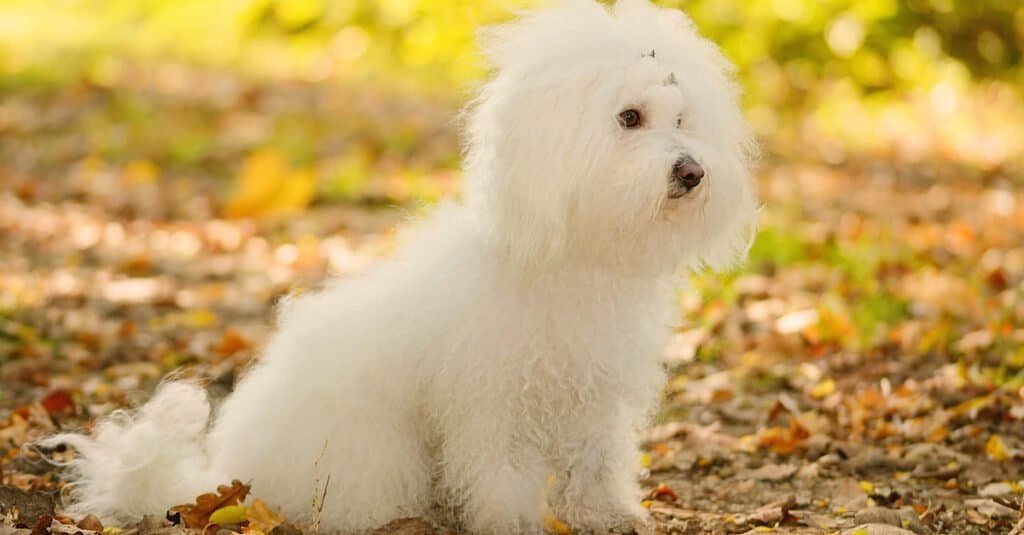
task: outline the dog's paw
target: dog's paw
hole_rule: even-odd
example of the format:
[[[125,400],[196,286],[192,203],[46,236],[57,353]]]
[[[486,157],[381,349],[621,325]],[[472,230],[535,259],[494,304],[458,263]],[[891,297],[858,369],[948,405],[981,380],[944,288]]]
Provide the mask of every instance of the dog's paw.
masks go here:
[[[639,535],[638,529],[641,528],[645,521],[640,518],[633,518],[631,519],[623,519],[616,523],[607,527],[604,531],[597,531],[596,533],[603,535]]]
[[[646,524],[648,517],[646,511],[641,508],[623,504],[613,504],[609,502],[604,502],[600,505],[590,504],[576,504],[565,509],[562,513],[566,522],[581,533],[586,533],[596,535],[621,535],[636,534],[638,528]]]

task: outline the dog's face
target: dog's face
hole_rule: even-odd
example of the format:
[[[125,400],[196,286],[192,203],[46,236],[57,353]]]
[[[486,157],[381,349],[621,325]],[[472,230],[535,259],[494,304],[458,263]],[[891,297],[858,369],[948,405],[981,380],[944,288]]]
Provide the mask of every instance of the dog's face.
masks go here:
[[[567,259],[665,270],[679,266],[727,265],[743,255],[751,237],[757,206],[747,167],[754,149],[731,80],[731,67],[714,45],[698,36],[686,17],[677,11],[656,9],[642,0],[620,1],[611,13],[591,1],[580,0],[525,16],[517,22],[493,30],[487,51],[499,70],[472,108],[467,156],[467,202],[478,210],[496,242],[507,248],[512,256],[532,263]]]

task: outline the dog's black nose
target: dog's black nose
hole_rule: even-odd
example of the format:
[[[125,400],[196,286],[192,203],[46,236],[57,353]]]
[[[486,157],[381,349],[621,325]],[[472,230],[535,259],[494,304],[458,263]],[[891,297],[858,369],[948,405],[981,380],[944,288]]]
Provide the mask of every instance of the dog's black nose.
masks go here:
[[[696,162],[688,157],[683,157],[676,162],[673,166],[673,177],[684,187],[688,190],[694,188],[699,185],[705,174],[704,169]]]

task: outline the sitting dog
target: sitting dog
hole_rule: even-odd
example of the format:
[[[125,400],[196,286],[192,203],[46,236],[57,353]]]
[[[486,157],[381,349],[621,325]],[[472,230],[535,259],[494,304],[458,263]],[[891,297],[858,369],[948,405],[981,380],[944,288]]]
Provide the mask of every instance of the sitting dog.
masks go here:
[[[91,435],[62,434],[46,441],[76,447],[69,514],[93,513],[111,521],[158,513],[234,479],[252,482],[254,493],[293,520],[310,521],[315,481],[331,480],[319,520],[321,528],[359,533],[401,517],[451,515],[460,527],[479,534],[538,533],[545,509],[576,529],[606,531],[641,519],[637,433],[656,406],[665,380],[660,357],[678,315],[676,290],[685,272],[732,265],[745,255],[752,237],[758,205],[749,172],[756,148],[738,105],[731,65],[680,11],[653,7],[644,0],[622,0],[610,9],[590,0],[568,0],[484,32],[482,49],[495,70],[467,110],[463,200],[441,204],[403,240],[395,254],[364,274],[327,282],[318,290],[284,303],[277,331],[260,358],[215,412],[201,387],[187,382],[167,382],[140,410],[101,420]]]

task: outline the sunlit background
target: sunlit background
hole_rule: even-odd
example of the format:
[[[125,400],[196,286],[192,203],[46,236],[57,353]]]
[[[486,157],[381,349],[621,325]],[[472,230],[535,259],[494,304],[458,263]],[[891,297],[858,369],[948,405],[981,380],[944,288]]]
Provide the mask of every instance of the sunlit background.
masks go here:
[[[83,422],[142,396],[166,372],[181,366],[227,389],[266,337],[272,303],[287,290],[309,287],[330,271],[350,274],[390,251],[395,224],[460,191],[458,110],[487,72],[473,46],[475,28],[511,17],[511,8],[543,2],[388,0],[0,0],[0,423],[1,483],[40,488],[55,486],[55,475],[19,469],[20,445],[58,422]],[[892,454],[923,443],[991,468],[983,475],[952,472],[917,489],[904,501],[936,529],[998,529],[1009,520],[993,516],[973,520],[962,503],[992,485],[1020,499],[1024,419],[1024,4],[1016,0],[696,0],[660,2],[683,8],[737,65],[748,117],[765,150],[757,176],[763,201],[762,229],[747,266],[735,273],[700,276],[680,301],[682,327],[665,356],[673,375],[659,423],[697,425],[726,437],[717,445],[740,456],[759,451],[785,463],[814,457],[825,437]],[[685,476],[693,494],[702,488],[686,461],[693,452],[671,434],[649,443],[648,465],[660,482]],[[918,484],[914,477],[871,472],[854,474],[863,495],[884,481],[893,488]],[[693,467],[735,462],[698,448]],[[727,500],[702,507],[724,513],[743,506]],[[841,523],[853,509],[821,506]],[[942,513],[916,507],[939,500],[951,504]],[[700,500],[676,487],[682,501],[697,508]]]

